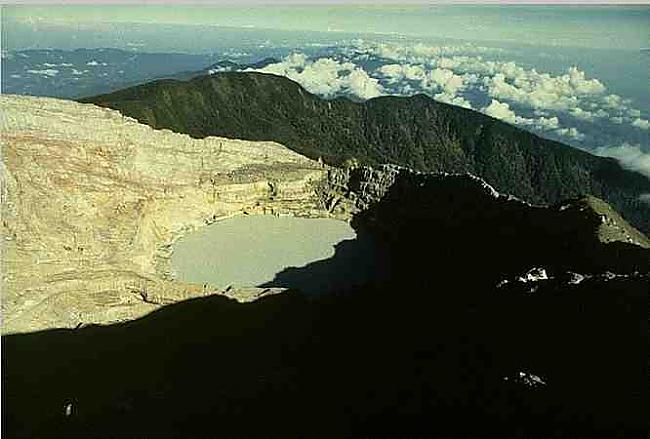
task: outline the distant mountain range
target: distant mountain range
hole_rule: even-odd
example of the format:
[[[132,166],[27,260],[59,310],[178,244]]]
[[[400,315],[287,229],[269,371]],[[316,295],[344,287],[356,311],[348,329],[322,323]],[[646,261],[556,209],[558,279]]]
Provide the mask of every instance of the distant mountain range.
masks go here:
[[[629,221],[645,233],[650,232],[650,204],[641,200],[641,196],[650,192],[650,180],[643,175],[622,169],[616,160],[599,157],[554,141],[548,140],[477,112],[438,102],[424,95],[405,97],[385,96],[359,103],[343,98],[328,100],[312,94],[290,79],[273,75],[250,72],[215,72],[185,81],[164,79],[107,94],[84,98],[79,101],[112,108],[155,128],[166,128],[198,138],[212,135],[253,140],[273,140],[311,158],[321,158],[327,163],[338,165],[354,162],[372,165],[391,163],[426,172],[471,172],[483,178],[501,192],[509,193],[533,203],[551,203],[585,194],[591,194],[609,201]],[[218,64],[211,69],[228,69],[234,66]]]
[[[145,53],[107,48],[103,49],[84,49],[68,50],[46,49],[3,52],[1,65],[2,75],[2,93],[71,98],[100,93],[104,93],[160,78],[181,71],[190,69],[200,71],[204,66],[215,62],[215,55],[204,55],[173,53]]]
[[[244,70],[249,68],[258,69],[279,61],[275,58],[267,57],[254,62],[234,61],[221,54],[155,53],[140,52],[109,48],[67,50],[53,49],[33,49],[14,51],[2,51],[1,74],[2,93],[65,98],[77,98],[102,93],[106,93],[154,80],[167,78],[185,80],[215,72]]]

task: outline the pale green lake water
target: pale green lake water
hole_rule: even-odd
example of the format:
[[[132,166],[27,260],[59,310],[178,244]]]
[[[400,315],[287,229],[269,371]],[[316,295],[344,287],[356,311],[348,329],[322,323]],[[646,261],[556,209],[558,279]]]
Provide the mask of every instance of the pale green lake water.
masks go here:
[[[311,219],[265,215],[242,215],[217,222],[197,230],[180,239],[174,244],[171,262],[176,279],[198,283],[210,283],[219,287],[268,285],[294,287],[302,289],[321,289],[346,283],[351,277],[357,283],[373,276],[377,271],[371,247],[366,241],[360,246],[353,228],[346,222],[329,219]],[[330,259],[334,256],[337,243],[338,247],[336,262],[319,263],[313,272],[305,270],[290,270],[293,274],[287,279],[277,279],[275,275],[290,267],[303,267],[313,262]]]

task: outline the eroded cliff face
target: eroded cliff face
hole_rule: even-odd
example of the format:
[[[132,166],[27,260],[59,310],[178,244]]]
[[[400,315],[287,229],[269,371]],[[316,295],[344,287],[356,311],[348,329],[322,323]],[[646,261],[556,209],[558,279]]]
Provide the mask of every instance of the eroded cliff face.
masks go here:
[[[541,266],[553,277],[570,271],[592,276],[609,271],[623,275],[649,271],[648,239],[624,221],[609,205],[591,196],[548,206],[535,206],[499,192],[472,174],[423,173],[392,165],[334,168],[304,157],[276,143],[244,141],[213,137],[198,140],[166,130],[155,130],[117,112],[97,106],[47,98],[0,96],[3,115],[2,188],[2,296],[3,333],[11,333],[92,323],[109,323],[137,318],[161,306],[191,298],[219,294],[247,302],[282,290],[254,288],[219,290],[210,285],[182,283],[171,278],[169,263],[172,242],[197,227],[238,214],[288,214],[306,217],[326,217],[351,220],[354,228],[381,238],[396,262],[394,283],[417,291],[434,282],[439,285],[470,274],[480,282],[478,292],[492,287],[498,281]]]
[[[2,228],[3,232],[2,291],[3,333],[55,327],[72,327],[85,322],[102,323],[135,318],[162,304],[216,292],[209,286],[185,284],[171,280],[168,271],[168,254],[172,242],[183,233],[210,222],[241,213],[289,213],[302,216],[336,216],[325,209],[316,190],[327,175],[326,167],[273,142],[251,142],[212,137],[199,140],[165,130],[154,130],[112,110],[61,100],[20,96],[1,96],[2,120]],[[260,292],[243,290],[242,297],[255,297]]]
[[[602,201],[589,196],[549,206],[535,206],[501,193],[471,174],[424,174],[393,166],[329,168],[272,143],[209,138],[202,140],[145,127],[111,110],[52,99],[0,96],[2,115],[2,240],[3,382],[6,400],[2,426],[8,437],[140,437],[200,437],[219,419],[219,431],[230,437],[302,436],[317,424],[322,437],[417,436],[426,430],[443,437],[568,437],[643,437],[647,429],[647,394],[638,391],[647,383],[647,294],[650,242]],[[390,276],[376,285],[363,285],[350,294],[332,294],[313,299],[303,294],[280,294],[242,306],[224,296],[247,302],[282,290],[254,288],[224,291],[173,281],[167,272],[170,243],[191,229],[242,212],[289,214],[350,219],[354,228],[379,238],[390,253]],[[331,272],[349,261],[339,248],[332,259],[287,269],[291,276]],[[156,313],[125,323],[8,335],[12,333],[134,319],[157,309]]]

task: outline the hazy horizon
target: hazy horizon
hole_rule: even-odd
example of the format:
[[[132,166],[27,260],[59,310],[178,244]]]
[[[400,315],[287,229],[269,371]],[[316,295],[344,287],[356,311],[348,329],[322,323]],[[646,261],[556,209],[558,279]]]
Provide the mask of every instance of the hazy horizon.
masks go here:
[[[600,48],[612,48],[636,50],[650,46],[650,7],[646,5],[507,5],[459,5],[437,4],[407,5],[378,5],[357,6],[341,5],[282,6],[260,5],[245,7],[229,5],[139,5],[135,6],[109,5],[3,6],[3,29],[26,26],[33,32],[44,32],[68,29],[78,31],[96,29],[111,32],[110,24],[139,24],[207,26],[266,30],[359,33],[401,35],[416,37],[439,38],[519,43],[530,41],[537,45]],[[16,34],[8,41],[12,49],[26,48],[31,42],[19,40],[24,35]]]
[[[450,5],[446,4],[388,5],[378,4],[357,6],[341,5],[278,6],[242,5],[112,5],[2,6],[3,85],[20,91],[19,81],[46,83],[67,74],[70,85],[84,76],[121,74],[116,66],[112,71],[108,60],[90,59],[74,67],[70,61],[42,61],[35,65],[10,59],[12,51],[39,49],[116,48],[138,53],[187,53],[246,63],[273,56],[279,62],[260,70],[286,76],[325,98],[343,94],[360,100],[387,94],[407,95],[424,92],[437,100],[474,109],[552,139],[599,154],[618,158],[626,166],[650,177],[650,89],[647,85],[650,63],[650,5]]]

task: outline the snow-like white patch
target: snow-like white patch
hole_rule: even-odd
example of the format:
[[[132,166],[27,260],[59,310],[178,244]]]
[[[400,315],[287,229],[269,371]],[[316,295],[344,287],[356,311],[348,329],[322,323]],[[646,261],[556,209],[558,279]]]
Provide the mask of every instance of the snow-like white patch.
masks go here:
[[[587,276],[577,273],[572,272],[568,272],[569,278],[568,283],[572,285],[576,285],[582,283],[586,278],[587,280]]]
[[[229,72],[233,69],[229,67],[215,67],[217,68],[210,69],[208,70],[208,74],[211,75],[222,72]]]
[[[547,384],[545,381],[537,375],[528,372],[520,371],[513,376],[506,376],[502,379],[505,381],[511,381],[525,386],[531,388],[545,387]]]
[[[496,288],[500,289],[513,282],[517,284],[527,284],[526,288],[528,293],[533,293],[537,291],[538,287],[537,283],[541,281],[545,281],[551,279],[548,275],[545,269],[540,267],[536,267],[529,270],[522,275],[516,277],[512,280],[504,279],[497,283]]]
[[[545,269],[540,267],[536,267],[531,269],[521,276],[517,277],[517,281],[524,283],[533,282],[537,282],[543,280],[548,280],[549,278]]]

